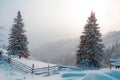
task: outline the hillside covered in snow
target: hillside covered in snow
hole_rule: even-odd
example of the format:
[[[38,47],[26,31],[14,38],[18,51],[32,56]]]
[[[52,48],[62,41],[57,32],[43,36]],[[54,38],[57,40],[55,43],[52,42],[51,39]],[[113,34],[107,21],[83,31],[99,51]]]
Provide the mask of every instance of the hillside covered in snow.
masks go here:
[[[0,63],[0,80],[120,80],[120,75],[119,77],[120,71],[119,69],[115,69],[114,66],[112,69],[106,68],[98,69],[94,70],[96,69],[87,68],[83,68],[72,66],[63,66],[66,68],[60,69],[58,68],[54,70],[50,71],[49,72],[49,76],[48,73],[36,74],[31,72],[27,72],[23,70],[18,66],[23,66],[25,65],[31,67],[32,67],[32,64],[34,64],[34,68],[37,69],[41,69],[45,68],[43,69],[47,71],[49,70],[45,67],[52,66],[60,66],[57,64],[52,64],[39,61],[31,59],[19,58],[15,56],[13,56],[10,58],[16,62],[14,63],[13,61],[9,63],[5,60],[1,60]],[[0,49],[1,50],[3,51],[3,55],[7,57],[6,50],[2,49]],[[20,65],[21,64],[23,65]]]
[[[82,69],[82,68],[78,70],[74,70],[67,68],[61,71],[53,72],[51,72],[49,76],[48,76],[47,72],[46,74],[37,75],[30,73],[26,73],[21,70],[18,68],[6,62],[0,62],[0,80],[120,80],[120,75],[119,77],[120,71],[120,70],[115,70],[114,68],[111,70],[107,68],[98,70]]]
[[[56,42],[43,45],[39,47],[31,52],[31,55],[38,60],[42,61],[47,62],[58,64],[69,65],[75,65],[76,57],[76,52],[78,49],[77,47],[79,43],[80,39],[78,38],[74,39],[70,39],[62,40]],[[120,38],[119,33],[120,35],[120,31],[112,31],[110,32],[105,35],[104,34],[102,38],[103,40],[103,44],[105,45],[105,49],[106,48],[113,45],[114,44],[118,41],[119,43]],[[118,55],[119,50],[118,52],[119,49],[120,51],[120,47],[117,51],[117,53],[113,54],[116,55]]]

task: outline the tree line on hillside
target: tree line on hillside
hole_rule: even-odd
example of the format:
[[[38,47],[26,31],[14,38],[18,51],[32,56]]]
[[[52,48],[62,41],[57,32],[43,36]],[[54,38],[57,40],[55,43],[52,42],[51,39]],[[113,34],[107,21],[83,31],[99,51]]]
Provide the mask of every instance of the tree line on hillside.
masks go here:
[[[120,42],[118,41],[115,42],[115,43],[105,49],[106,56],[105,54],[106,58],[105,61],[108,66],[109,63],[109,59],[111,58],[116,59],[120,59]]]

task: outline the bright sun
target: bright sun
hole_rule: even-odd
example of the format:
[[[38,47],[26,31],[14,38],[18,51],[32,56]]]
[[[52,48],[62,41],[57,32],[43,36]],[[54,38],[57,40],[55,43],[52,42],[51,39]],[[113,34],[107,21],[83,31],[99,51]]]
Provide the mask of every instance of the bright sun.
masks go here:
[[[83,15],[81,16],[85,15],[85,16],[89,14],[90,14],[90,13],[92,10],[95,11],[95,12],[100,14],[105,11],[107,4],[107,2],[110,2],[107,0],[69,0],[69,3],[67,0],[66,5],[66,10],[67,14],[70,14],[77,17],[80,15]]]
[[[66,0],[65,13],[68,18],[67,20],[66,18],[66,23],[68,20],[68,23],[70,23],[69,18],[70,16],[73,20],[72,22],[71,20],[71,24],[75,25],[75,23],[79,25],[77,28],[79,30],[81,30],[81,27],[82,29],[85,24],[88,16],[89,18],[91,11],[94,11],[96,14],[96,18],[97,18],[99,23],[101,24],[102,19],[105,15],[105,13],[108,9],[108,2],[110,2],[110,0]],[[76,27],[73,31],[73,32],[76,31]]]

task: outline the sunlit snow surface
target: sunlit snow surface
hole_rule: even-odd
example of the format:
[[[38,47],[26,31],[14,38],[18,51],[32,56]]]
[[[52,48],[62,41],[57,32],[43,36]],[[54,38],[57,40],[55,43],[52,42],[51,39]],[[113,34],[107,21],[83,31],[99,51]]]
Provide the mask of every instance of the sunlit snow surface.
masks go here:
[[[48,67],[48,65],[51,66],[56,66],[54,64],[46,63],[34,60],[30,60],[23,58],[11,58],[14,60],[22,63],[30,67],[32,67],[33,63],[34,64],[34,68],[39,68]]]
[[[0,80],[120,80],[120,70],[113,69],[111,70],[107,68],[106,69],[94,70],[73,70],[67,69],[62,71],[56,72],[58,73],[51,72],[50,76],[47,76],[47,74],[37,75],[32,74],[30,73],[26,73],[9,64],[6,62],[0,62]]]

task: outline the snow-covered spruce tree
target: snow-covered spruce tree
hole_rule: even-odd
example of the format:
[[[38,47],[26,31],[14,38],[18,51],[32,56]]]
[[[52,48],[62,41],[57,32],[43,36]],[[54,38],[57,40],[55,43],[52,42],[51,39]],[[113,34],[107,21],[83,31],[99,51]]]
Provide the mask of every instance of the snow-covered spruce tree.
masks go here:
[[[21,56],[27,58],[29,55],[28,46],[27,48],[28,43],[27,38],[25,34],[25,30],[23,29],[24,27],[24,25],[22,17],[20,13],[20,12],[19,10],[17,16],[14,20],[14,23],[12,27],[9,35],[10,35],[9,39],[8,54],[11,55],[16,55]]]
[[[101,63],[103,59],[104,61],[103,56],[104,58],[103,48],[103,44],[101,44],[102,40],[101,39],[101,33],[100,35],[98,24],[96,23],[97,19],[96,19],[94,11],[93,13],[92,11],[90,17],[88,17],[87,24],[85,25],[83,34],[80,38],[81,40],[79,46],[78,45],[79,50],[77,51],[76,58],[77,59],[76,64],[81,67],[92,67],[97,68],[101,67]]]

